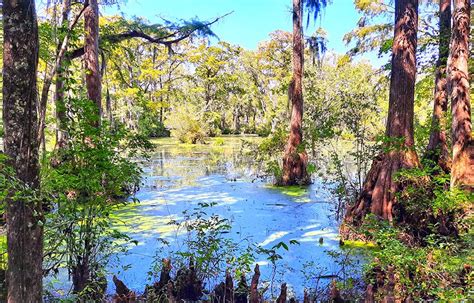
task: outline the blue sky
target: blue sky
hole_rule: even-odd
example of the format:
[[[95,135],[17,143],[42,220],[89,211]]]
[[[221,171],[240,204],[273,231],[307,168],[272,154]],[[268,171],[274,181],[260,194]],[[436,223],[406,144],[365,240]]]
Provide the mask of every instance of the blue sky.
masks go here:
[[[144,17],[152,22],[159,22],[160,17],[170,20],[189,19],[196,17],[202,20],[209,20],[232,11],[234,12],[211,27],[221,40],[240,45],[248,49],[255,49],[260,41],[267,40],[270,33],[278,29],[292,31],[291,10],[292,0],[126,0],[125,3],[120,4],[120,8],[108,8],[102,11],[106,15],[120,12],[127,17],[138,16]],[[343,54],[349,49],[342,40],[344,35],[356,26],[360,16],[356,11],[353,4],[353,0],[335,0],[332,4],[328,5],[318,20],[305,30],[305,34],[311,35],[318,26],[324,27],[328,34],[328,48],[338,53]],[[377,59],[372,53],[364,56],[378,66],[386,61]]]
[[[268,38],[268,34],[276,29],[291,30],[292,26],[291,13],[291,0],[129,0],[124,4],[120,4],[120,11],[126,16],[142,16],[152,21],[159,21],[160,16],[167,19],[189,19],[195,17],[205,20],[210,20],[217,16],[233,11],[235,11],[215,25],[213,25],[213,29],[220,39],[243,46],[248,49],[255,49],[259,42]],[[321,17],[316,23],[328,30],[330,47],[342,51],[346,49],[342,40],[343,35],[354,27],[359,17],[354,8],[352,0],[338,0],[328,6]],[[314,24],[307,30],[307,34],[311,34],[315,28]],[[116,13],[116,9],[108,9],[103,13]]]
[[[276,30],[292,31],[291,0],[120,0],[120,6],[101,6],[102,15],[120,14],[130,18],[136,16],[143,17],[154,23],[160,23],[162,18],[173,21],[182,19],[189,20],[196,17],[202,20],[212,20],[217,17],[233,11],[233,13],[212,26],[213,30],[220,39],[233,44],[237,44],[247,49],[256,49],[260,41],[268,40],[270,33]],[[305,34],[309,36],[320,26],[324,28],[328,35],[328,49],[339,54],[345,54],[349,48],[342,40],[344,35],[355,27],[360,17],[353,4],[353,0],[334,0],[323,11],[316,23],[312,22],[309,28],[305,28]],[[387,63],[387,58],[378,58],[375,53],[368,53],[357,59],[366,59],[377,67]],[[38,8],[40,12],[47,0],[37,0]]]

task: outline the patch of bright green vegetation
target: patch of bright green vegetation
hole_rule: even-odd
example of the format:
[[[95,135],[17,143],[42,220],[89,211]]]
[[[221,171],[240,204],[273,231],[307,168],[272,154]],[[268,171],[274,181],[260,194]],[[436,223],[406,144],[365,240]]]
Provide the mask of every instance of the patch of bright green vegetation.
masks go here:
[[[193,148],[212,147],[232,147],[241,146],[242,141],[256,142],[262,139],[260,137],[252,136],[245,136],[227,135],[229,136],[209,137],[205,138],[205,144],[199,143],[195,144],[185,143],[180,142],[177,138],[171,137],[159,138],[151,139],[151,142],[159,146],[170,146],[189,147]]]
[[[293,197],[302,197],[307,195],[308,193],[308,187],[300,186],[296,185],[294,186],[282,186],[266,185],[265,187],[275,190],[276,190],[285,195]]]
[[[378,249],[378,247],[375,243],[371,242],[362,241],[358,240],[347,240],[345,241],[344,241],[342,246],[343,248],[356,249],[368,249],[373,250]]]
[[[7,238],[5,234],[1,234],[3,235],[0,235],[0,270],[5,270],[7,265]]]
[[[160,235],[160,237],[170,236],[176,233],[176,226],[168,223],[173,220],[177,220],[178,218],[174,216],[163,216],[145,215],[137,211],[136,209],[139,205],[143,206],[143,204],[137,203],[131,203],[124,205],[118,205],[115,211],[110,214],[110,218],[114,229],[122,233],[129,234],[140,235],[139,238],[145,237],[149,234]],[[159,203],[155,200],[154,203]]]

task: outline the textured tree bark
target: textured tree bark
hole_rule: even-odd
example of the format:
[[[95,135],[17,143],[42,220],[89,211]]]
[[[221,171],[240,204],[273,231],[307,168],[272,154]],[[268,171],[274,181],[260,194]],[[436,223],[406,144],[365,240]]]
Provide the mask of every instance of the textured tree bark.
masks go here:
[[[302,0],[293,0],[293,79],[289,91],[289,95],[291,102],[291,110],[290,133],[283,160],[283,167],[282,178],[277,183],[281,185],[309,184],[311,181],[306,169],[308,158],[303,145],[302,121],[303,115],[303,103],[302,82],[304,57],[302,19],[303,9],[302,4]]]
[[[85,39],[84,50],[84,62],[85,64],[87,97],[97,105],[97,112],[99,116],[99,122],[102,113],[101,94],[101,78],[99,60],[99,9],[97,0],[90,0],[89,5],[84,12]]]
[[[249,302],[252,303],[257,303],[261,302],[261,300],[260,295],[258,291],[258,287],[260,275],[259,265],[257,264],[255,265],[254,274],[251,280],[250,289]]]
[[[363,190],[358,200],[346,213],[345,221],[341,228],[341,233],[344,238],[350,236],[348,226],[361,224],[366,214],[371,213],[385,220],[393,221],[395,217],[396,199],[395,195],[402,185],[394,181],[394,174],[403,169],[415,168],[420,164],[417,155],[413,147],[414,143],[414,131],[413,127],[414,115],[414,95],[416,72],[416,57],[418,10],[418,0],[397,0],[395,4],[395,32],[392,53],[392,65],[389,102],[389,110],[385,134],[388,142],[385,146],[385,151],[374,160],[364,183]]]
[[[468,68],[469,50],[470,28],[470,19],[471,7],[470,0],[454,0],[453,28],[451,46],[451,52],[450,77],[452,104],[451,103],[452,121],[452,128],[451,126],[453,145],[453,161],[451,175],[451,187],[460,187],[468,190],[474,193],[474,144],[471,132],[471,116],[469,74]]]
[[[3,5],[3,25],[4,42],[3,65],[3,97],[4,151],[9,158],[9,162],[15,170],[16,177],[33,191],[39,190],[38,142],[37,138],[38,130],[36,79],[37,75],[38,53],[38,34],[35,1],[31,0],[4,0]],[[8,303],[42,302],[42,288],[43,228],[39,223],[42,219],[42,207],[41,202],[34,199],[28,200],[13,198],[13,192],[6,199],[8,257],[7,275]]]
[[[449,48],[451,33],[451,0],[440,0],[439,5],[439,31],[439,55],[437,63],[435,78],[434,103],[430,137],[426,152],[425,157],[434,163],[439,165],[444,172],[450,172],[451,161],[450,154],[448,148],[446,130],[447,126],[446,119],[448,104],[447,65],[449,54]]]
[[[280,293],[276,301],[276,303],[286,303],[287,299],[287,284],[282,282],[281,289]]]
[[[227,303],[233,303],[234,301],[234,289],[232,276],[229,271],[226,272],[225,283],[225,298],[224,302]]]

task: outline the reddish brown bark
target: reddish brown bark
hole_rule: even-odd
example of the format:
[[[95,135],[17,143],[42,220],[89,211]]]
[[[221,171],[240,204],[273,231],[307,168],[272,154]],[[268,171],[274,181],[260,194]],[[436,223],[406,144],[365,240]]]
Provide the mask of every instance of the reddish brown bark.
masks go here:
[[[225,285],[225,301],[223,302],[230,303],[234,302],[234,291],[233,280],[231,275],[229,271],[226,272]]]
[[[385,135],[388,140],[384,152],[375,159],[365,181],[363,190],[357,202],[348,209],[341,233],[344,237],[348,236],[347,224],[360,225],[366,214],[371,213],[383,219],[391,221],[395,219],[394,208],[396,204],[396,192],[400,190],[400,185],[394,180],[394,176],[398,171],[415,167],[419,165],[419,160],[413,148],[414,142],[414,131],[413,127],[414,115],[414,95],[416,71],[416,57],[418,10],[418,0],[397,0],[395,4],[395,31],[392,52],[392,66],[390,86],[389,109]]]
[[[450,77],[452,104],[451,103],[452,120],[452,128],[453,152],[452,156],[453,160],[451,175],[451,187],[459,186],[473,192],[474,190],[474,144],[471,132],[471,115],[468,62],[469,56],[470,20],[471,5],[469,0],[454,0],[453,27],[451,49]]]
[[[303,50],[303,40],[302,17],[303,11],[302,0],[293,0],[293,78],[289,90],[289,95],[292,107],[291,111],[290,132],[283,159],[283,170],[281,180],[278,180],[279,185],[310,184],[310,178],[306,170],[308,158],[305,150],[303,144],[302,122],[303,116],[303,100],[302,85],[304,57]]]
[[[345,302],[342,298],[339,290],[337,287],[337,285],[336,280],[332,280],[331,282],[329,294],[330,302],[338,303],[341,302]]]
[[[252,303],[258,303],[262,300],[260,300],[260,295],[258,291],[258,287],[260,275],[259,265],[257,263],[255,266],[254,273],[253,278],[252,276],[250,287],[250,291],[249,302]]]
[[[99,9],[97,0],[90,0],[89,5],[84,12],[84,26],[85,32],[84,55],[85,72],[87,93],[88,98],[97,105],[99,118],[102,112],[101,95],[101,79],[99,59]]]
[[[7,269],[8,303],[42,302],[42,288],[43,228],[39,223],[42,219],[42,211],[41,202],[36,199],[35,194],[39,187],[38,140],[37,91],[38,35],[35,1],[31,0],[5,0],[3,4],[3,33],[4,37],[3,62],[3,107],[4,137],[4,150],[9,159],[9,163],[15,170],[17,179],[32,190],[14,197],[16,193],[10,193],[6,200],[8,263]],[[16,188],[12,190],[22,190]]]
[[[438,165],[446,172],[450,172],[451,161],[448,147],[446,131],[446,118],[448,103],[447,64],[449,53],[449,46],[451,34],[451,0],[440,0],[439,5],[439,55],[437,63],[435,78],[434,103],[430,137],[425,156],[429,160]]]
[[[276,303],[286,303],[287,299],[287,287],[286,283],[283,283],[281,286],[281,290],[279,295],[276,301]]]
[[[116,288],[116,293],[119,297],[128,296],[131,292],[131,290],[126,286],[124,282],[116,277],[116,275],[113,275],[113,282]]]
[[[311,302],[310,297],[307,290],[305,288],[304,292],[303,303],[309,303]]]

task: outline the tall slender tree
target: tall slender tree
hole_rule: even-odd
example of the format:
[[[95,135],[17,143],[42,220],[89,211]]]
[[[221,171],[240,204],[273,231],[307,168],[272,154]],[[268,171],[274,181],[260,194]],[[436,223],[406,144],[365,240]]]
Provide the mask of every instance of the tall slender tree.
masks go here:
[[[303,133],[302,129],[303,111],[303,86],[304,52],[303,15],[304,7],[308,13],[307,20],[307,26],[311,19],[316,20],[320,13],[323,7],[327,5],[328,0],[293,0],[293,10],[292,14],[293,22],[293,77],[289,89],[289,98],[291,102],[290,132],[283,159],[283,171],[281,179],[277,181],[279,185],[309,184],[311,179],[307,171],[307,167],[308,157],[303,144]]]
[[[84,9],[84,63],[86,87],[88,99],[94,102],[96,106],[97,121],[92,122],[94,127],[100,125],[102,111],[101,94],[101,76],[99,60],[99,8],[97,0],[89,0],[88,6]],[[79,294],[84,291],[93,278],[94,273],[91,267],[91,258],[93,246],[87,236],[84,240],[83,250],[76,260],[71,272],[74,293]]]
[[[283,161],[283,173],[281,183],[283,185],[307,184],[311,181],[306,169],[308,158],[303,146],[302,120],[303,116],[303,97],[302,86],[304,57],[303,30],[302,26],[303,8],[302,0],[293,0],[293,76],[289,90],[289,96],[291,103],[291,109],[290,132],[288,142],[286,146]]]
[[[87,95],[90,100],[94,102],[97,106],[99,118],[100,118],[102,112],[101,95],[101,77],[99,59],[99,8],[97,0],[89,0],[89,4],[84,11],[84,28],[85,32],[84,55],[84,60],[86,75],[86,81]]]
[[[450,153],[448,147],[446,129],[446,120],[448,103],[447,65],[449,54],[449,48],[451,33],[451,0],[439,0],[439,52],[436,69],[435,78],[434,103],[430,136],[425,157],[430,160],[439,165],[445,172],[449,172],[450,168]]]
[[[42,210],[40,199],[36,199],[36,193],[39,187],[38,140],[37,93],[38,31],[35,4],[35,0],[4,0],[3,5],[3,33],[4,37],[3,70],[3,103],[4,147],[5,153],[8,157],[8,164],[14,168],[16,180],[20,183],[14,190],[21,190],[22,194],[11,192],[6,199],[8,265],[7,267],[8,303],[42,302],[42,270],[43,248]]]
[[[418,12],[418,0],[395,0],[395,19],[394,38],[392,50],[389,108],[385,134],[386,140],[383,152],[374,160],[366,178],[361,195],[356,203],[348,209],[341,233],[347,237],[346,223],[359,225],[367,213],[372,213],[379,217],[390,221],[394,220],[394,209],[396,205],[396,193],[402,185],[397,183],[394,177],[396,173],[402,169],[407,169],[416,167],[420,164],[414,148],[414,95],[416,72],[416,59]]]
[[[454,0],[453,28],[451,44],[450,67],[450,74],[449,79],[451,86],[451,96],[452,128],[453,152],[452,156],[453,160],[451,175],[451,187],[459,186],[474,192],[474,144],[472,136],[470,93],[468,64],[469,56],[470,26],[470,21],[471,5],[470,0]]]
[[[56,119],[57,123],[56,136],[56,144],[60,146],[65,139],[66,133],[65,134],[66,112],[66,106],[64,98],[65,94],[64,93],[64,81],[66,65],[65,62],[65,52],[61,52],[61,48],[58,44],[57,66],[55,94],[55,99]],[[71,9],[71,0],[63,0],[62,6],[61,25],[62,30],[69,29],[69,17]],[[67,48],[67,44],[63,48]],[[66,33],[67,36],[70,33]]]

